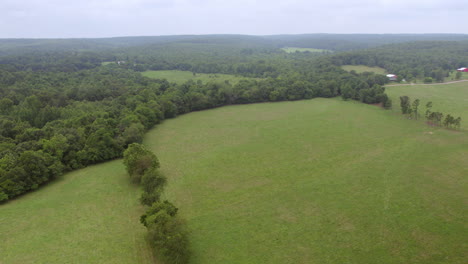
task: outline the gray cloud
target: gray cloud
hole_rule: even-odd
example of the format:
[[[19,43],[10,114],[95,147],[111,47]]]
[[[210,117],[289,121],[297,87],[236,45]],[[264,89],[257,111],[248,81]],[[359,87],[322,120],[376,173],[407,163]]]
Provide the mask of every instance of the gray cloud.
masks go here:
[[[145,35],[200,34],[225,33],[260,34],[330,33],[468,33],[467,28],[459,26],[459,22],[465,20],[467,6],[458,0],[334,0],[322,1],[292,0],[286,1],[268,0],[241,0],[233,1],[211,0],[83,0],[79,1],[49,0],[0,0],[0,38],[27,37],[99,37]]]

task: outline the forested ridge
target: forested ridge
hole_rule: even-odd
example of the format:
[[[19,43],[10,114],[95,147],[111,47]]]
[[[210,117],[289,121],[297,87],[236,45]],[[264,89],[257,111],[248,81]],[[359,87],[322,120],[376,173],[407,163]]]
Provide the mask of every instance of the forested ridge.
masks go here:
[[[113,48],[132,47],[151,45],[161,45],[179,43],[205,43],[218,44],[227,43],[239,45],[240,44],[251,46],[274,47],[282,47],[286,46],[323,49],[335,51],[343,51],[363,49],[374,47],[386,44],[416,41],[457,41],[468,40],[468,36],[464,34],[318,34],[280,35],[255,36],[247,35],[230,35],[216,34],[214,35],[192,35],[158,36],[122,37],[104,38],[86,38],[64,39],[0,39],[0,56],[7,55],[16,55],[34,52],[64,52],[99,51],[108,50]]]
[[[430,77],[436,81],[441,82],[452,72],[461,67],[466,67],[468,64],[468,41],[425,41],[421,42],[413,42],[407,43],[386,45],[371,49],[344,53],[333,55],[332,60],[335,65],[357,65],[378,66],[383,68],[392,73],[396,74],[409,81],[419,78]]]
[[[111,39],[98,40],[99,45],[91,50],[76,48],[71,40],[67,44],[73,46],[55,50],[40,41],[33,42],[35,48],[28,48],[21,54],[11,53],[12,47],[4,40],[0,41],[0,100],[0,201],[5,201],[36,188],[68,171],[92,164],[120,157],[130,143],[141,142],[144,132],[167,118],[171,118],[185,113],[232,104],[308,99],[318,97],[337,97],[358,100],[365,103],[380,103],[387,107],[392,106],[382,86],[389,81],[384,75],[369,73],[359,74],[342,70],[339,66],[355,58],[361,58],[374,50],[331,55],[311,53],[286,53],[265,40],[269,38],[215,35],[207,37],[196,37],[182,36],[161,38],[159,43],[151,43],[151,37],[123,38],[113,45]],[[146,70],[163,70],[186,70],[195,73],[224,73],[257,78],[236,83],[222,82],[198,82],[190,81],[183,84],[170,83],[166,80],[156,80],[144,77],[139,73]],[[451,58],[450,63],[462,63],[465,57],[454,55],[453,50],[463,50],[467,42],[436,42],[434,49],[445,49],[450,52],[433,53],[430,58],[432,67],[448,68],[444,60],[436,56]],[[410,66],[414,58],[425,57],[420,52],[413,56],[397,56],[384,61],[391,64],[397,59]],[[432,49],[424,49],[426,42],[421,42],[421,49],[431,54]],[[418,42],[409,44],[394,44],[397,51],[399,45],[417,46]],[[368,63],[355,59],[354,63]]]

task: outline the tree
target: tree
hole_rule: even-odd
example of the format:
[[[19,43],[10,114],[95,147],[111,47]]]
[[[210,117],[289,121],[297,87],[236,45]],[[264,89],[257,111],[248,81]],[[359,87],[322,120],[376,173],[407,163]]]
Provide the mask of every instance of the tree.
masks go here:
[[[27,172],[27,178],[22,179],[17,177],[14,177],[22,182],[27,190],[32,189],[36,189],[40,185],[46,182],[59,176],[63,171],[63,166],[58,160],[58,159],[48,154],[41,151],[31,151],[29,150],[24,152],[19,156],[18,161],[16,165],[17,168],[20,168]],[[20,175],[21,173],[17,174]]]
[[[442,69],[439,69],[434,72],[434,76],[437,82],[442,82],[444,81],[445,73]]]
[[[0,203],[1,203],[8,200],[8,195],[5,193],[0,189]]]
[[[420,101],[419,99],[415,99],[412,104],[412,111],[414,114],[415,119],[417,120],[419,115],[418,110],[418,106],[419,108]]]
[[[385,101],[384,99],[383,106],[386,109],[391,109],[392,107],[392,100],[389,98],[388,97],[386,94],[384,94],[386,99]]]
[[[400,96],[400,103],[402,114],[408,114],[411,108],[410,105],[410,98],[407,96]]]
[[[66,137],[60,134],[56,135],[55,135],[49,140],[44,139],[40,142],[42,143],[44,152],[48,153],[53,156],[57,157],[61,161],[64,155],[64,154],[68,148],[68,142]]]
[[[446,118],[445,118],[443,123],[445,127],[449,128],[454,122],[455,119],[449,114],[447,114]]]
[[[434,115],[435,118],[433,119],[435,120],[437,125],[441,126],[442,125],[443,113],[439,112],[435,112]]]
[[[176,207],[171,203],[167,200],[166,200],[162,202],[154,202],[140,218],[140,222],[145,226],[148,226],[148,223],[146,221],[147,217],[148,217],[157,213],[163,210],[165,210],[167,214],[173,217],[177,214],[178,210],[178,208]]]
[[[142,124],[138,122],[139,123],[133,123],[127,127],[126,127],[122,133],[122,137],[125,145],[127,145],[133,143],[141,143],[142,141],[145,130],[145,128]]]
[[[14,104],[12,100],[8,98],[4,98],[0,100],[0,114],[6,114],[10,113],[11,110]]]
[[[185,223],[176,217],[170,217],[164,210],[148,218],[151,220],[148,227],[150,241],[157,253],[163,256],[168,263],[173,264],[183,264],[188,263],[190,257],[188,233],[185,229]]]
[[[353,98],[355,95],[355,91],[348,82],[342,87],[341,88],[341,95],[344,100],[347,100]]]
[[[459,117],[455,119],[453,123],[456,128],[460,129],[461,123],[461,117]]]
[[[144,174],[141,179],[141,184],[143,188],[143,192],[141,198],[140,196],[140,201],[142,204],[150,206],[154,203],[159,201],[162,192],[167,180],[157,169],[152,168],[152,169],[147,170]]]
[[[131,143],[125,151],[123,157],[124,155],[124,164],[128,173],[134,182],[140,183],[142,177],[148,170],[155,169],[159,168],[160,164],[155,154],[150,151],[144,146],[138,143]]]
[[[431,115],[432,102],[430,100],[427,104],[426,102],[426,109],[425,116],[427,120],[429,120],[429,116]]]

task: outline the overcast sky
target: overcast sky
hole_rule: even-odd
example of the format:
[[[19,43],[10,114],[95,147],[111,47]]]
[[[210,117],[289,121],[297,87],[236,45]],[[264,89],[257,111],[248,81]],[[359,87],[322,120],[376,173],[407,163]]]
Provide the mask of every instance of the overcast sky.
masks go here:
[[[308,0],[233,0],[229,1],[217,0],[0,0],[0,38],[59,38],[82,37],[143,36],[192,34],[215,34],[219,33],[260,35],[279,34],[318,33],[468,33],[466,24],[468,12],[468,0],[324,0],[320,1]]]

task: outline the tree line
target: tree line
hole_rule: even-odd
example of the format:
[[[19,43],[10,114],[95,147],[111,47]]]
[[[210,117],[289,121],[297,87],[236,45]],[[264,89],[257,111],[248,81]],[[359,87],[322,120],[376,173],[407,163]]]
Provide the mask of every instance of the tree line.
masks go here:
[[[158,169],[160,165],[156,155],[142,145],[137,143],[131,143],[125,151],[123,157],[123,162],[132,182],[141,185],[143,189],[143,193],[140,198],[140,202],[147,207],[146,213],[141,216],[140,221],[147,229],[148,233],[147,237],[151,246],[154,248],[155,255],[165,259],[165,263],[176,264],[182,264],[187,263],[190,257],[188,233],[186,226],[183,220],[179,218],[177,214],[178,210],[173,204],[166,200],[162,201],[160,198],[166,183],[166,178],[162,175]]]
[[[456,118],[450,114],[447,114],[444,120],[444,114],[441,112],[432,112],[432,102],[428,102],[425,106],[426,106],[425,117],[427,121],[430,125],[443,126],[447,128],[451,128],[460,129],[461,123],[461,117]],[[411,102],[411,99],[407,96],[401,96],[400,99],[401,112],[408,117],[417,120],[419,119],[421,115],[419,110],[420,100],[416,99]]]
[[[468,41],[424,41],[386,45],[370,49],[336,54],[330,57],[335,65],[347,65],[345,64],[358,65],[377,66],[385,69],[389,72],[399,76],[399,80],[404,79],[407,81],[413,81],[416,79],[425,79],[425,83],[434,81],[441,82],[459,67],[466,67],[468,64],[468,52],[467,54]]]

